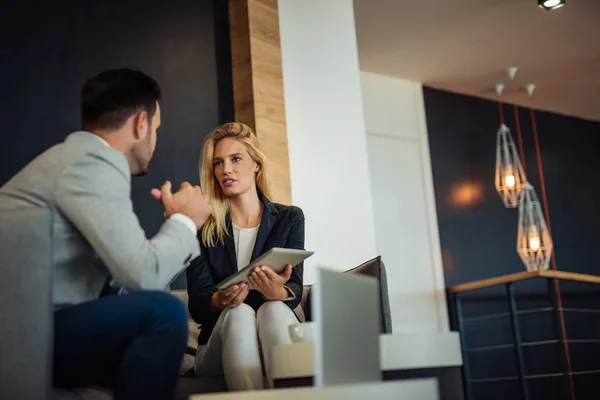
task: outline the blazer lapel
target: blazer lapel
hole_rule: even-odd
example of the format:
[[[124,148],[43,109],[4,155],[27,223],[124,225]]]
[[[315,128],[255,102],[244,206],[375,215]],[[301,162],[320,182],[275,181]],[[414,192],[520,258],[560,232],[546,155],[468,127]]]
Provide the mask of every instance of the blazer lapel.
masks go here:
[[[234,239],[232,235],[232,230],[233,232],[231,220],[228,215],[227,220],[227,234],[224,239],[225,243],[225,248],[228,255],[229,263],[229,270],[227,271],[227,275],[233,274],[238,270]]]
[[[261,223],[259,229],[254,247],[252,254],[251,260],[255,260],[257,257],[263,253],[263,248],[273,226],[276,220],[277,211],[273,204],[263,196],[260,193],[259,195],[264,205],[263,214],[261,219]]]

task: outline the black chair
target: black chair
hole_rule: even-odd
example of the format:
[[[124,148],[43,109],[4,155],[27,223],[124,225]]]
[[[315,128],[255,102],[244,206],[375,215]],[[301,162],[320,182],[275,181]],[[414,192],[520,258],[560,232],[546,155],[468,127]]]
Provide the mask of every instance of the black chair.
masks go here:
[[[379,284],[380,307],[381,333],[392,333],[392,325],[387,284],[387,278],[385,266],[380,255],[352,269],[351,269],[343,273],[360,274],[375,277]],[[301,306],[304,313],[306,321],[312,321],[311,310],[311,293],[305,286],[305,291],[303,301]]]

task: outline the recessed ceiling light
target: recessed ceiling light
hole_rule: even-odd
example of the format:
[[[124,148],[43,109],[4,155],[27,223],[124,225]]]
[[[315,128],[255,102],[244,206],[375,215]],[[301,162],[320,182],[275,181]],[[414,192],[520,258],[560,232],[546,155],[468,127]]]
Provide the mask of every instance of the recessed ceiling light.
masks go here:
[[[538,0],[538,6],[546,10],[552,10],[557,9],[565,5],[566,4],[566,0]]]

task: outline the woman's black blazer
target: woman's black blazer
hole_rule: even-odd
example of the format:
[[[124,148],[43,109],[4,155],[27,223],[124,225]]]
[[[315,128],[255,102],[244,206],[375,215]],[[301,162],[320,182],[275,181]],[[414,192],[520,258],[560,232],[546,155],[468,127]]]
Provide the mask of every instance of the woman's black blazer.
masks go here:
[[[227,221],[227,233],[224,245],[219,243],[213,247],[207,247],[202,243],[200,231],[198,235],[202,254],[192,262],[186,272],[189,301],[188,306],[190,314],[195,321],[201,325],[201,332],[198,339],[198,344],[205,344],[208,340],[220,313],[212,311],[210,306],[212,294],[216,291],[215,285],[234,273],[238,271],[231,221],[228,216]],[[264,205],[263,213],[251,259],[255,259],[272,248],[277,247],[296,249],[304,249],[304,216],[301,208],[273,203],[260,194],[259,196]],[[303,291],[303,263],[293,268],[291,277],[285,286],[292,292],[289,300],[283,301],[293,310],[300,303]],[[267,301],[257,290],[251,290],[244,302],[256,310]]]

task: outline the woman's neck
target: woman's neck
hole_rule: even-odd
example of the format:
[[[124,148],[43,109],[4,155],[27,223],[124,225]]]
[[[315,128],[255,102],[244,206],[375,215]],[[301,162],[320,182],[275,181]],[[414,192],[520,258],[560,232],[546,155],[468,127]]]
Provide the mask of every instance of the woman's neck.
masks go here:
[[[249,190],[248,192],[234,197],[230,198],[230,216],[233,223],[240,228],[252,228],[258,226],[261,221],[264,205],[260,200],[256,191],[257,190]]]

